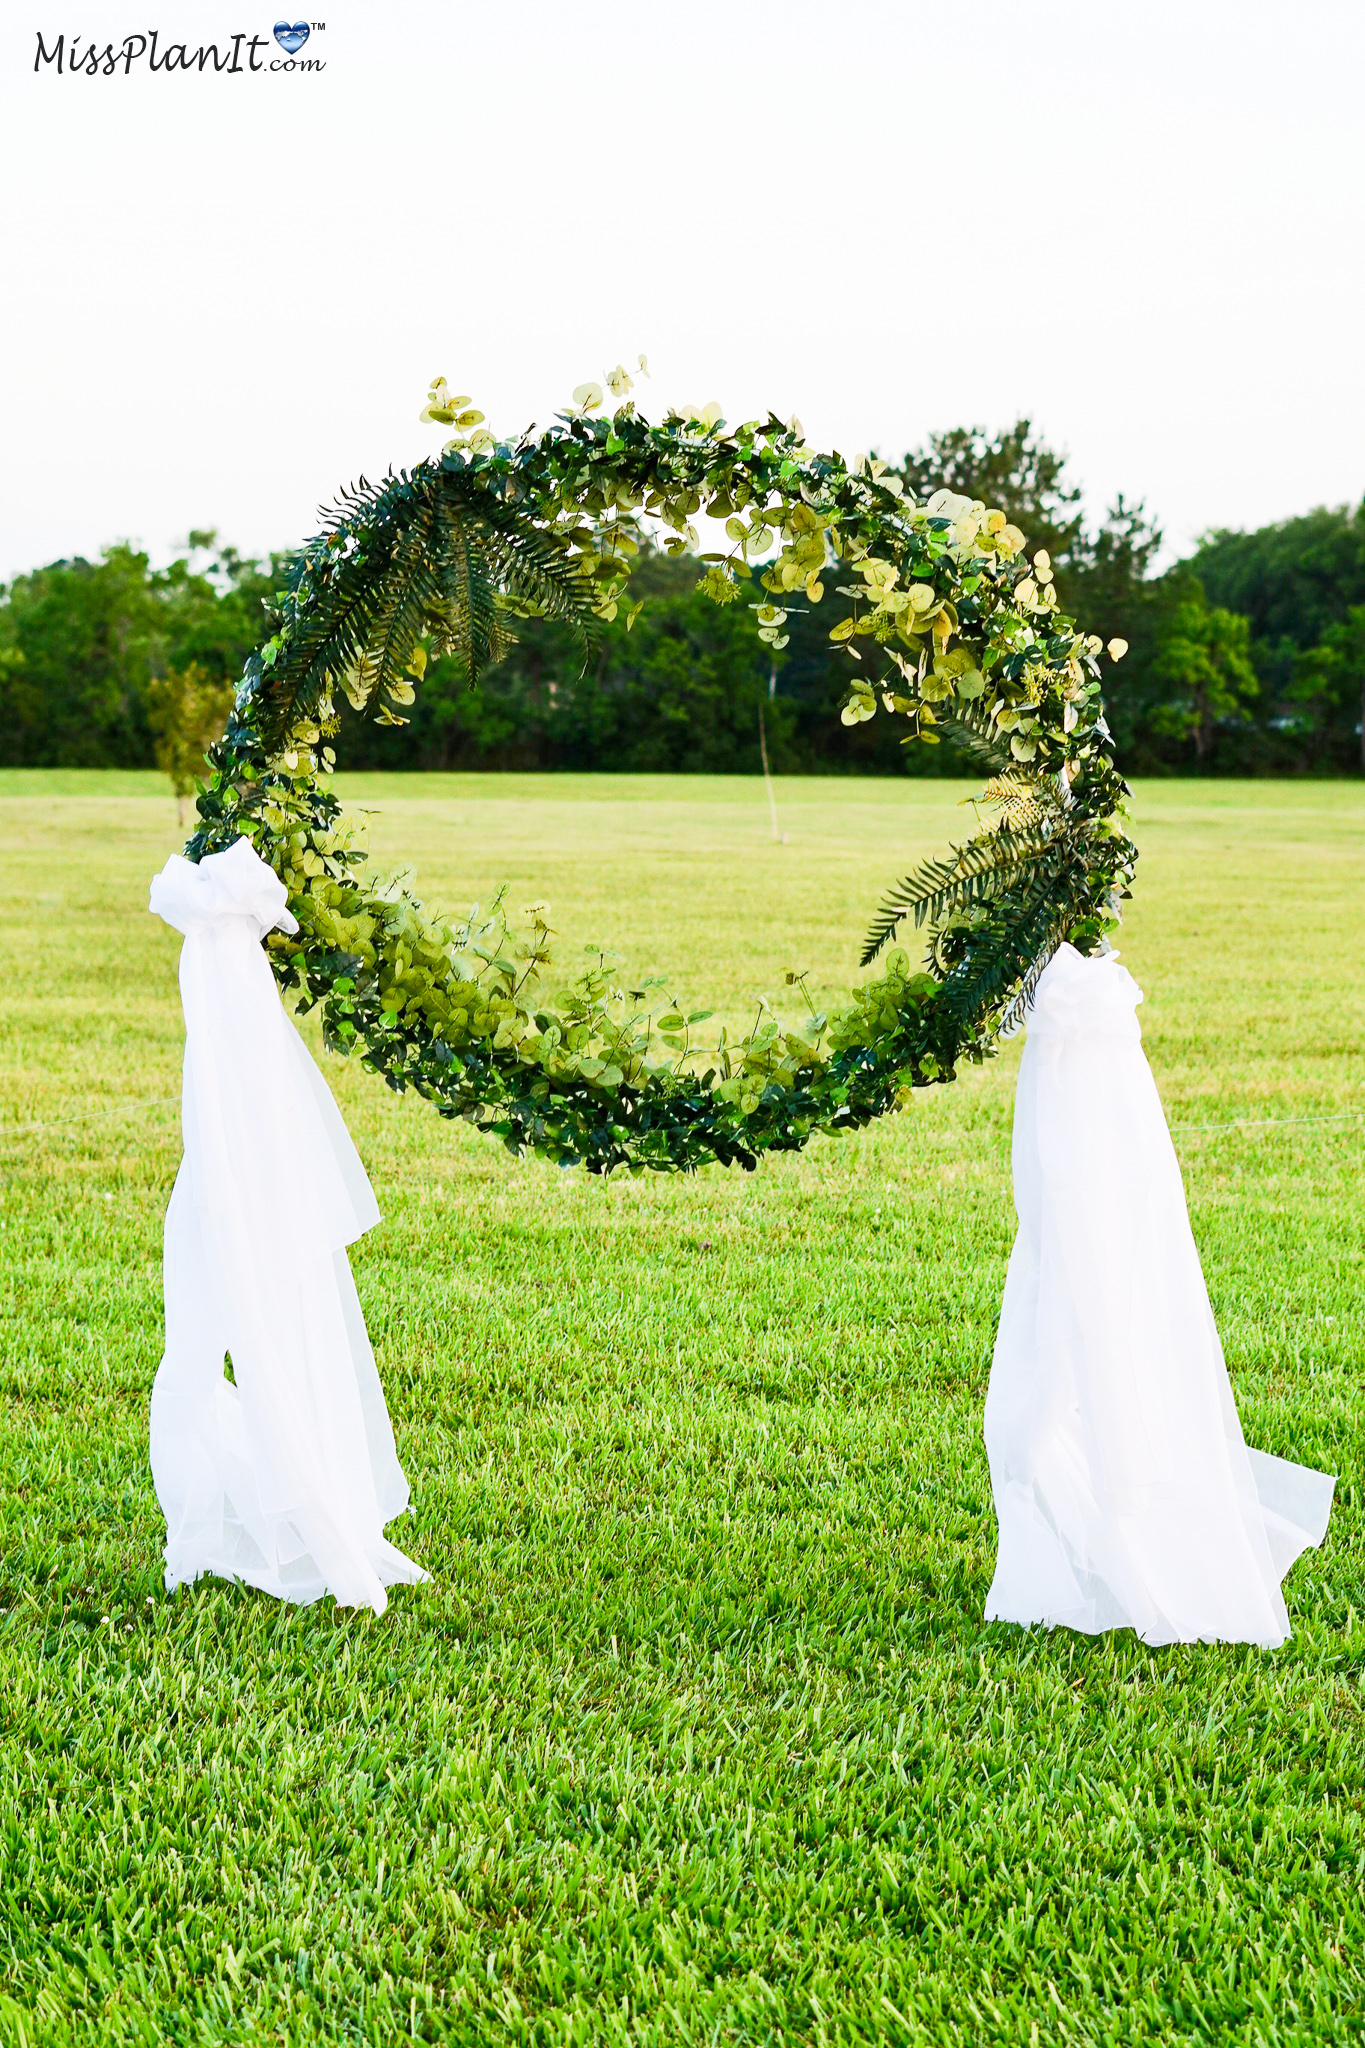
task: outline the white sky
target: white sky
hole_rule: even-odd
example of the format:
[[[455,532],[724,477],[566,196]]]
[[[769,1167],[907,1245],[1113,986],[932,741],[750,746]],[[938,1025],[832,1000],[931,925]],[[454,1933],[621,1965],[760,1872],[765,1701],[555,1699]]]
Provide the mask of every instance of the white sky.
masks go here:
[[[1179,547],[1210,524],[1251,525],[1365,494],[1361,113],[1365,12],[1359,0],[1035,0],[1023,7],[914,0],[821,7],[804,0],[641,0],[613,11],[535,0],[464,5],[316,0],[321,75],[34,76],[35,30],[106,41],[157,24],[165,42],[270,32],[244,0],[0,1],[0,147],[5,198],[1,575],[130,536],[164,559],[193,525],[210,525],[248,552],[298,541],[340,482],[430,453],[441,437],[415,417],[433,373],[472,393],[499,432],[548,418],[578,383],[646,349],[655,378],[637,393],[656,414],[667,399],[721,399],[728,418],[796,410],[817,445],[898,454],[934,428],[1032,415],[1099,508],[1118,488],[1147,499]]]

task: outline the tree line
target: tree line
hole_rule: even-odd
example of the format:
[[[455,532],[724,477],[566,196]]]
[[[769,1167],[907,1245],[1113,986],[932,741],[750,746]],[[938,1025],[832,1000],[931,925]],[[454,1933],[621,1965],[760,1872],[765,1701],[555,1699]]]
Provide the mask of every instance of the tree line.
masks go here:
[[[1129,642],[1106,708],[1121,767],[1134,773],[1342,774],[1365,766],[1365,508],[1325,508],[1253,531],[1213,531],[1184,559],[1157,573],[1162,534],[1143,506],[1118,499],[1099,522],[1090,521],[1064,462],[1023,420],[999,435],[961,428],[933,437],[899,465],[908,490],[921,500],[940,484],[1001,506],[1052,559],[1063,607],[1104,638]],[[336,750],[341,767],[758,772],[763,748],[775,773],[961,773],[951,750],[901,745],[895,721],[840,724],[851,669],[820,610],[791,610],[788,645],[775,656],[758,642],[746,606],[716,607],[697,587],[700,566],[691,558],[649,554],[637,569],[632,590],[648,601],[633,626],[606,625],[588,662],[563,630],[540,620],[518,621],[518,645],[474,693],[449,660],[431,665],[405,730],[380,728],[345,711]],[[99,559],[57,561],[0,586],[0,765],[163,766],[187,789],[207,737],[220,728],[234,680],[255,643],[287,557],[245,558],[205,530],[190,534],[184,555],[163,569],[126,541],[106,547]]]

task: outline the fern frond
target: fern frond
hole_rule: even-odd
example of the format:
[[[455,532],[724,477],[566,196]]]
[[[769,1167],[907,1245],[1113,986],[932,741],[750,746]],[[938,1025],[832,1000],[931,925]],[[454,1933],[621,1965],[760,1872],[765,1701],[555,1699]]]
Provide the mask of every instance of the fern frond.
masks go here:
[[[259,731],[266,748],[273,750],[301,717],[314,715],[322,700],[341,682],[359,707],[373,702],[405,677],[418,642],[427,634],[459,659],[471,686],[506,654],[514,639],[507,607],[555,619],[569,627],[587,654],[593,643],[592,590],[560,536],[538,522],[525,504],[505,495],[501,479],[485,470],[453,471],[431,464],[390,475],[373,487],[362,477],[321,514],[323,531],[296,556],[287,573],[279,641],[266,651]]]
[[[396,547],[389,571],[376,588],[365,653],[370,700],[403,677],[416,647],[428,625],[432,605],[441,592],[433,561],[436,526],[435,507],[428,504],[406,529]]]
[[[1056,945],[1051,935],[1057,920],[1049,905],[1042,905],[1029,920],[1020,920],[1014,913],[1007,928],[995,919],[942,982],[941,999],[945,1014],[965,1029],[983,1013],[1009,1002],[1040,958],[1043,965]]]
[[[1007,773],[1017,765],[988,711],[978,704],[962,702],[934,706],[935,730],[995,774]]]
[[[1019,774],[993,775],[986,783],[980,801],[998,807],[1003,824],[1018,830],[1036,823],[1046,814],[1057,809],[1050,784]]]
[[[1005,828],[981,835],[959,847],[952,848],[948,857],[929,858],[887,893],[872,922],[863,946],[860,964],[867,965],[877,956],[907,916],[913,915],[916,926],[941,921],[951,913],[972,910],[998,896],[1047,850],[1052,837],[1045,823],[1019,829]]]
[[[1033,1000],[1043,973],[1053,957],[1064,936],[1064,928],[1060,921],[1054,932],[1049,933],[1048,941],[1040,951],[1027,971],[1017,992],[1008,1004],[1001,1017],[998,1029],[1001,1034],[1010,1034],[1022,1023]]]
[[[1006,1017],[1022,1014],[1036,989],[1038,979],[1074,917],[1075,900],[1084,887],[1083,857],[1059,842],[1050,857],[1041,860],[1020,886],[1002,897],[980,929],[970,932],[962,955],[943,980],[940,998],[948,1015],[965,1025],[1002,1005]]]
[[[513,638],[497,604],[495,584],[487,554],[486,534],[466,508],[448,498],[440,505],[437,523],[436,565],[443,599],[442,626],[446,646],[462,662],[470,688],[475,687],[483,673],[503,657]]]
[[[359,671],[374,679],[392,672],[406,634],[401,618],[409,605],[431,581],[419,548],[404,546],[413,528],[423,526],[430,510],[428,480],[400,475],[365,495],[363,485],[344,494],[327,532],[308,543],[291,565],[286,578],[285,633],[276,663],[267,667],[260,721],[262,737],[268,747],[278,743],[298,718],[312,715],[323,697],[349,672]],[[368,658],[377,641],[389,648],[377,661]],[[338,548],[335,536],[345,530],[348,545]]]
[[[506,527],[490,523],[489,558],[501,591],[532,614],[556,620],[570,629],[586,655],[594,640],[596,621],[592,609],[592,587],[575,558],[543,530],[519,524]]]

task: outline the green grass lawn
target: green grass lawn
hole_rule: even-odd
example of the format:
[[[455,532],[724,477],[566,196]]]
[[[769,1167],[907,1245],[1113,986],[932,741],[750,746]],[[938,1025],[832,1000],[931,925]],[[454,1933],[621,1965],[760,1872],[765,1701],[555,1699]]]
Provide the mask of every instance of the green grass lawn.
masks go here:
[[[373,1614],[287,1607],[212,1580],[165,1596],[146,1450],[147,1396],[160,1352],[160,1227],[179,1154],[177,937],[145,912],[148,878],[183,836],[154,776],[0,773],[0,1385],[3,1389],[0,1573],[0,2042],[344,2043],[1336,2043],[1365,2034],[1365,1664],[1361,1116],[1365,1109],[1365,786],[1164,783],[1139,790],[1140,888],[1123,938],[1249,1440],[1341,1475],[1327,1541],[1287,1581],[1294,1640],[1279,1653],[1028,1633],[981,1623],[995,1537],[980,1417],[1013,1219],[1007,1169],[1016,1048],[869,1132],[740,1174],[597,1182],[510,1157],[354,1069],[327,1063],[385,1217],[352,1255],[416,1508],[397,1538],[434,1576]],[[500,880],[551,903],[565,961],[597,937],[737,1018],[791,966],[837,991],[878,890],[965,822],[957,785],[803,781],[778,785],[786,845],[772,844],[761,785],[740,779],[352,778],[383,859],[415,861],[427,895],[459,908]]]

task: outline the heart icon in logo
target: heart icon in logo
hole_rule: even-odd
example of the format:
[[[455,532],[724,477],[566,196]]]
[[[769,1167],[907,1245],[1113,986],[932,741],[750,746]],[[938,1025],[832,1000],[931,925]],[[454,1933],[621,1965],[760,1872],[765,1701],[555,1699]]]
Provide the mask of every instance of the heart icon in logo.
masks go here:
[[[292,54],[298,51],[308,40],[311,28],[307,22],[298,21],[291,25],[286,21],[279,21],[274,25],[273,32],[274,38],[285,51]]]

